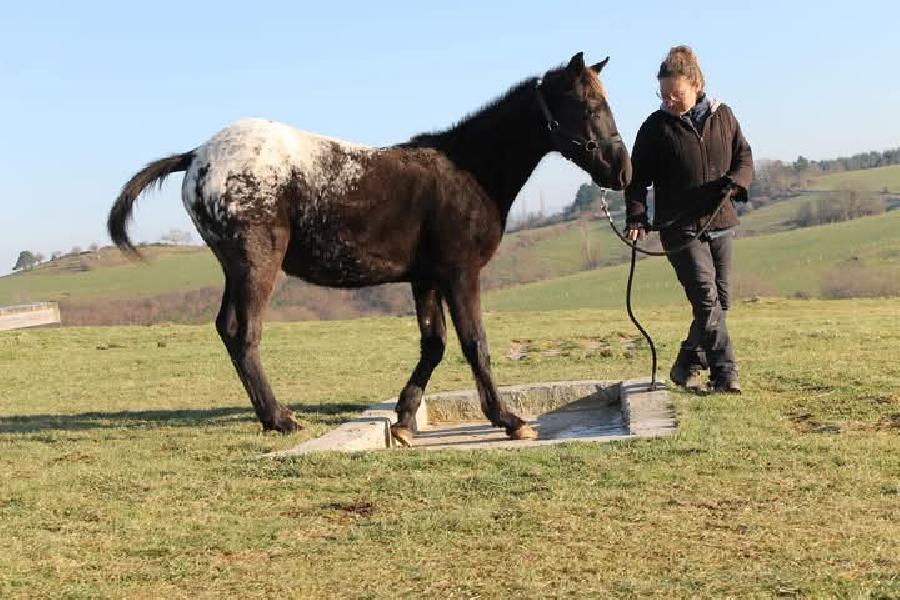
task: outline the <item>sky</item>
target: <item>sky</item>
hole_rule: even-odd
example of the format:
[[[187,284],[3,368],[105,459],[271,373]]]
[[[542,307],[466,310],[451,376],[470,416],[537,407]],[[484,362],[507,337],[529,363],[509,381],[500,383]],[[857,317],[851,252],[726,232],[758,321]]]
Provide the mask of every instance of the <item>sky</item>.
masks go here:
[[[444,129],[525,78],[543,73],[582,51],[589,63],[612,57],[602,76],[620,132],[630,147],[640,123],[657,108],[655,71],[669,47],[683,42],[693,47],[700,59],[709,93],[731,105],[758,159],[830,158],[900,146],[899,1],[815,2],[497,2],[458,0],[451,2],[239,2],[31,2],[4,3],[0,18],[0,273],[8,273],[22,249],[45,254],[110,242],[104,228],[108,211],[123,184],[150,160],[197,147],[223,127],[244,116],[279,120],[301,129],[374,146],[398,143],[420,132]],[[556,154],[544,158],[513,206],[513,214],[562,209],[590,177]],[[176,173],[162,189],[139,200],[131,233],[134,241],[154,241],[173,228],[195,232],[179,200],[181,175]]]

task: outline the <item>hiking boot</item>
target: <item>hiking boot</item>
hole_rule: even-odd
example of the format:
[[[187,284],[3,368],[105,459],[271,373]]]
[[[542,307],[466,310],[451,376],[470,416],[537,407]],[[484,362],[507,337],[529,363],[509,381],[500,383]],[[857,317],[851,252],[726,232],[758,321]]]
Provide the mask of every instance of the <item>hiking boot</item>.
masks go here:
[[[742,390],[735,373],[726,375],[716,377],[710,380],[708,388],[710,393],[742,394]]]
[[[669,375],[670,381],[678,386],[690,389],[698,389],[701,387],[700,370],[698,367],[689,367],[677,362],[672,366]]]

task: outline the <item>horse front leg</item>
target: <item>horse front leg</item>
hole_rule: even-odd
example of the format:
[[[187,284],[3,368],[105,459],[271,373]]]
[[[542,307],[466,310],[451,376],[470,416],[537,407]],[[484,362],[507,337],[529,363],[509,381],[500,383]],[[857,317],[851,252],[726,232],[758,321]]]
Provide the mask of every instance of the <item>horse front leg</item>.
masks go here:
[[[504,428],[509,437],[516,440],[537,438],[537,433],[521,417],[509,411],[501,399],[491,373],[489,349],[483,325],[480,302],[480,288],[478,272],[465,274],[452,284],[447,294],[447,300],[451,315],[461,346],[462,351],[473,372],[483,412],[492,425]]]
[[[442,359],[446,345],[446,325],[441,296],[436,287],[432,284],[421,282],[413,282],[412,288],[421,336],[420,349],[420,358],[406,385],[400,394],[396,409],[398,420],[391,428],[391,434],[398,443],[404,446],[409,446],[413,437],[411,424],[419,407],[425,389],[433,371]]]

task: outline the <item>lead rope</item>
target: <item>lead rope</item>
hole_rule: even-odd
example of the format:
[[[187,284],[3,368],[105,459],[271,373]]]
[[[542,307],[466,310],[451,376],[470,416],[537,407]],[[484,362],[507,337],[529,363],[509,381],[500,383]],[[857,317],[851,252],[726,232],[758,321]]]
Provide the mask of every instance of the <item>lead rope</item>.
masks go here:
[[[650,391],[655,390],[657,386],[657,355],[655,346],[651,337],[648,333],[641,325],[634,315],[632,308],[632,287],[636,264],[637,250],[638,252],[637,241],[630,242],[631,250],[631,257],[629,274],[627,279],[626,302],[626,307],[628,315],[631,321],[647,341],[650,348],[652,361]]]
[[[600,206],[612,229],[619,239],[631,248],[631,259],[626,291],[626,305],[627,313],[631,321],[647,341],[650,348],[652,361],[650,391],[657,389],[657,352],[652,338],[635,317],[632,308],[632,289],[638,251],[649,256],[663,256],[681,251],[689,245],[693,240],[687,242],[667,251],[652,251],[637,247],[637,240],[628,240],[616,226],[609,210],[606,198],[607,188],[600,187]],[[698,238],[709,229],[710,225],[721,210],[730,196],[726,195],[705,225],[695,237]]]

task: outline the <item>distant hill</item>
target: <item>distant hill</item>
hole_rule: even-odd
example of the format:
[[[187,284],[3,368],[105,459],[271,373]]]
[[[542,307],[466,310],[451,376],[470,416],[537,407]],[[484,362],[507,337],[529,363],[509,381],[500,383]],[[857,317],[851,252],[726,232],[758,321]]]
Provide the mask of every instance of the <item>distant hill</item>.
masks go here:
[[[62,301],[64,318],[71,324],[136,323],[159,320],[188,321],[214,318],[221,295],[223,276],[215,258],[206,246],[176,246],[153,245],[140,248],[147,262],[134,262],[125,257],[113,246],[44,263],[32,270],[0,278],[0,305],[42,301]],[[615,264],[627,259],[627,248],[614,238],[604,221],[574,221],[556,225],[508,234],[482,277],[487,289],[546,279],[578,272],[597,266]],[[404,284],[354,291],[321,289],[286,277],[275,294],[271,304],[273,317],[291,319],[346,318],[371,314],[405,314],[412,310],[408,286]]]
[[[796,218],[799,210],[806,204],[821,200],[830,201],[838,191],[850,189],[869,192],[883,196],[886,200],[889,209],[900,206],[900,165],[829,174],[814,179],[808,190],[796,193],[793,197],[781,200],[745,214],[741,217],[740,234],[747,236],[763,235],[797,228]]]
[[[883,295],[900,296],[900,210],[885,215],[737,240],[735,252],[735,292],[740,297],[767,296],[832,297]],[[500,311],[623,307],[628,264],[616,266],[491,292],[483,301],[486,309]],[[640,306],[659,306],[683,301],[683,292],[666,260],[662,258],[649,258],[638,262],[634,290],[635,305]]]
[[[41,300],[56,301],[80,301],[98,298],[128,298],[138,296],[146,297],[181,290],[196,289],[220,284],[222,280],[221,272],[212,254],[206,247],[188,246],[148,246],[140,249],[147,262],[135,262],[128,259],[115,247],[106,247],[94,252],[84,252],[78,255],[70,255],[44,263],[30,271],[17,273],[0,278],[0,304],[7,305]]]
[[[144,263],[131,262],[112,246],[44,263],[32,270],[0,278],[0,305],[52,300],[60,302],[65,324],[138,324],[164,321],[185,322],[210,321],[218,311],[223,279],[218,263],[205,246],[150,245],[141,249],[148,261]],[[583,219],[509,233],[482,276],[484,290],[514,289],[491,296],[498,299],[523,291],[519,284],[551,280],[573,275],[590,278],[601,272],[594,269],[624,264],[629,258],[629,249],[612,234],[605,219]],[[413,309],[407,284],[398,284],[360,290],[330,290],[285,277],[271,301],[270,318],[288,320],[349,318],[377,314],[410,314]],[[797,212],[803,205],[849,186],[881,194],[885,189],[900,196],[900,165],[831,174],[816,179],[811,190],[744,214],[739,231],[740,236],[766,236],[795,229]],[[763,269],[754,271],[747,261],[739,261],[743,288],[781,295],[795,293],[819,295],[818,280],[794,286],[770,285]],[[660,276],[653,285],[668,284],[672,292],[660,293],[660,299],[679,299],[681,289],[673,286],[665,269],[660,269]],[[896,239],[897,232],[870,225],[872,235]],[[625,283],[620,270],[603,270],[611,279],[611,284]],[[607,299],[612,306],[622,300],[618,290]],[[604,293],[592,290],[596,302],[601,302]],[[785,244],[782,238],[772,237],[771,243]],[[842,247],[836,260],[846,258]],[[520,300],[530,305],[532,300],[525,296]],[[617,215],[617,223],[622,226],[623,216]],[[654,262],[642,263],[642,271]],[[740,247],[755,247],[741,242]]]

